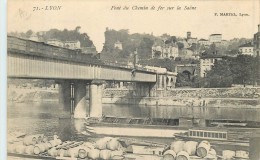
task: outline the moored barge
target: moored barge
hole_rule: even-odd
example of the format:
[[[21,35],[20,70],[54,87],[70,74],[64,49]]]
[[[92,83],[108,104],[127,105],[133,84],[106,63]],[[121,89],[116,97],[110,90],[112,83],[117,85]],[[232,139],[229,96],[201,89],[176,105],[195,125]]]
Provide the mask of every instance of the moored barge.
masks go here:
[[[99,119],[91,118],[87,118],[86,121],[86,134],[92,135],[111,136],[115,136],[138,137],[142,137],[169,138],[173,138],[175,133],[180,133],[185,132],[188,128],[183,126],[183,127],[179,126],[179,120],[177,119],[155,118],[141,118],[119,117],[107,117],[105,116]]]
[[[249,130],[242,131],[229,129],[225,128],[220,128],[214,129],[207,127],[209,128],[193,128],[188,130],[187,132],[175,134],[175,137],[178,139],[184,140],[197,141],[206,140],[210,142],[211,144],[216,145],[220,145],[239,146],[249,148],[249,135],[253,132],[247,131]]]

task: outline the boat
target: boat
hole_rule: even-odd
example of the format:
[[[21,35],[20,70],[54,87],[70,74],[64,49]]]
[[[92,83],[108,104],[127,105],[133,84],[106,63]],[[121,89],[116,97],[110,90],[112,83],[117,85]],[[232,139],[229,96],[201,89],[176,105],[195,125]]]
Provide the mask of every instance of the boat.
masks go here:
[[[212,127],[231,127],[236,128],[234,127],[245,128],[260,128],[260,122],[254,121],[245,121],[229,119],[209,119],[211,120],[206,120],[207,126]]]
[[[211,144],[216,145],[236,146],[238,146],[243,147],[248,149],[249,145],[249,136],[252,132],[252,129],[251,131],[247,130],[236,130],[228,128],[211,128],[207,127],[209,128],[193,128],[188,130],[187,132],[175,134],[175,138],[187,141],[197,141],[206,140],[210,142]]]
[[[130,117],[120,117],[104,116],[101,118],[87,118],[86,121],[86,127],[85,125],[86,130],[85,134],[93,135],[106,136],[117,136],[136,137],[140,137],[169,138],[173,138],[174,133],[181,133],[187,131],[188,128],[183,126],[179,126],[179,121],[178,119],[156,118],[146,118],[134,117],[136,118]]]

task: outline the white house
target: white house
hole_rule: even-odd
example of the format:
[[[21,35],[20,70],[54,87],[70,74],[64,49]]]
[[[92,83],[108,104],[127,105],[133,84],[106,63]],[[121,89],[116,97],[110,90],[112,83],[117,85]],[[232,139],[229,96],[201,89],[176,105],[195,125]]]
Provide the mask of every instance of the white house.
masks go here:
[[[81,48],[80,43],[81,42],[77,40],[75,41],[68,41],[64,42],[64,46],[65,48],[74,49],[80,49]]]
[[[197,38],[191,38],[187,39],[188,44],[191,45],[194,43],[196,44],[198,42]]]
[[[223,58],[223,56],[221,55],[212,54],[208,55],[205,55],[200,57],[200,75],[201,77],[205,77],[206,75],[206,71],[207,71],[211,70],[214,65],[216,61],[224,59]]]
[[[200,45],[209,46],[210,44],[209,40],[204,39],[200,39],[199,41],[198,39],[198,42]]]
[[[47,42],[47,44],[54,45],[52,46],[64,47],[64,43],[61,41],[57,39],[49,39]]]
[[[258,26],[258,32],[254,34],[254,44],[255,56],[259,55],[258,56],[260,55],[260,23]]]
[[[120,50],[122,50],[123,49],[122,44],[120,41],[116,41],[114,45],[114,48],[116,48]]]
[[[253,56],[254,54],[254,46],[252,42],[244,44],[240,46],[239,47],[239,52],[244,55],[249,55]]]
[[[190,46],[191,45],[194,43],[196,44],[198,42],[197,38],[195,38],[191,37],[191,33],[189,30],[187,33],[187,42]]]
[[[170,43],[172,44],[169,44],[161,46],[153,46],[152,49],[152,57],[155,58],[153,57],[162,58],[171,58],[176,59],[174,58],[178,57],[179,53],[178,52],[178,46],[174,43]],[[157,54],[159,55],[156,55]]]
[[[222,39],[222,34],[211,34],[209,37],[209,42],[212,43],[221,43]]]

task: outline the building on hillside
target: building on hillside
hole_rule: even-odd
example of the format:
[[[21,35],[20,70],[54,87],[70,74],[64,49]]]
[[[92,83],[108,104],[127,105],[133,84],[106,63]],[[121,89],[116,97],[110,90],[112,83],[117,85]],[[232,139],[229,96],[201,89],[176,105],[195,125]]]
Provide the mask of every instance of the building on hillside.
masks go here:
[[[197,38],[189,38],[191,39],[187,39],[187,41],[189,45],[196,44],[197,44],[198,41]]]
[[[35,41],[39,41],[39,39],[36,33],[33,32],[31,36],[30,35],[29,40]]]
[[[153,46],[152,49],[152,58],[170,58],[174,59],[179,56],[178,47],[176,43],[171,43],[169,44],[165,44],[162,46],[156,45],[158,46]]]
[[[40,36],[44,36],[46,33],[46,31],[39,31],[38,34]]]
[[[255,54],[253,55],[258,56],[260,56],[260,23],[258,26],[258,32],[254,34],[254,52]]]
[[[200,39],[199,41],[198,39],[198,42],[200,45],[209,46],[210,44],[209,40],[204,39]]]
[[[80,49],[81,48],[80,43],[80,41],[78,40],[74,41],[65,41],[64,44],[65,49],[66,48],[75,50],[76,49]]]
[[[254,54],[254,44],[251,42],[244,44],[240,46],[239,47],[239,52],[240,54],[253,56]]]
[[[49,39],[47,42],[47,44],[54,45],[52,46],[64,47],[64,43],[61,41],[57,39]]]
[[[159,46],[152,46],[152,58],[162,58],[162,47],[158,45]]]
[[[211,70],[215,63],[216,62],[223,59],[224,56],[223,55],[213,54],[208,54],[204,53],[200,58],[200,75],[201,77],[205,77],[206,75],[206,71],[207,71]]]
[[[182,43],[183,45],[184,50],[185,48],[189,48],[190,46],[186,40],[184,39],[180,40],[176,43]]]
[[[229,42],[226,40],[222,40],[221,43],[221,45],[226,46],[228,46]]]
[[[200,59],[200,55],[197,53],[193,53],[193,56],[192,54],[191,59],[198,60]]]
[[[186,39],[188,44],[191,45],[194,43],[196,44],[198,42],[197,38],[195,38],[191,37],[191,32],[187,32],[187,39]]]
[[[191,32],[189,30],[187,33],[187,39],[191,38]]]
[[[181,57],[183,59],[191,59],[193,57],[194,53],[192,49],[190,48],[186,48],[182,49],[182,50],[179,55],[179,57]]]
[[[114,44],[114,48],[117,49],[122,50],[123,48],[122,43],[120,41],[116,41]]]
[[[209,42],[212,43],[221,43],[222,39],[222,34],[211,34],[209,37]]]
[[[81,50],[83,54],[90,54],[94,55],[97,54],[97,51],[95,46],[93,45],[90,47],[81,47]]]
[[[181,58],[186,59],[198,59],[199,57],[199,48],[198,44],[194,44],[192,45],[188,48],[186,48],[182,49],[182,51],[180,55]]]

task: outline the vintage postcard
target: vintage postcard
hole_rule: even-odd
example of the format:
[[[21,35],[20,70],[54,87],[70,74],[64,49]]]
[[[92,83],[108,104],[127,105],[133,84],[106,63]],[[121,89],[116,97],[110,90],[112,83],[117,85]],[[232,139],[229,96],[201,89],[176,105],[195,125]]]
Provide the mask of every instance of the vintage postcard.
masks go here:
[[[97,159],[180,160],[239,159],[260,160],[260,56],[260,1],[256,0],[140,0],[99,0],[95,1],[85,0],[8,0],[7,9],[7,153],[7,159],[72,159]]]

